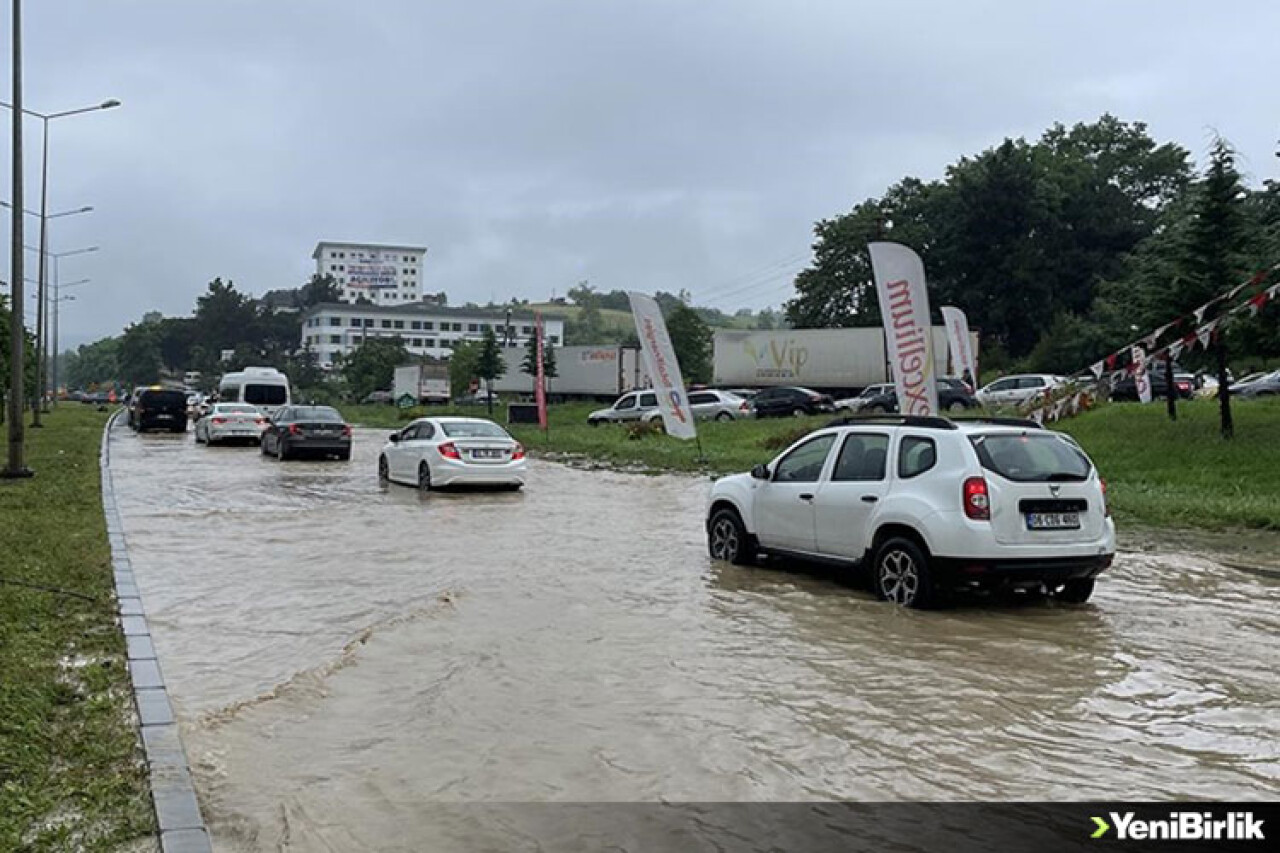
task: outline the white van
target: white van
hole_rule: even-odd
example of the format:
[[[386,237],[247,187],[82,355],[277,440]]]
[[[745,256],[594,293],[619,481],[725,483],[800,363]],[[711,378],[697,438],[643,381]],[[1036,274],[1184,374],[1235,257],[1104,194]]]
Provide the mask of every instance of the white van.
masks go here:
[[[221,378],[218,391],[220,402],[233,402],[254,404],[272,419],[282,407],[291,404],[291,393],[288,379],[282,372],[270,367],[247,367],[240,371],[226,374]]]

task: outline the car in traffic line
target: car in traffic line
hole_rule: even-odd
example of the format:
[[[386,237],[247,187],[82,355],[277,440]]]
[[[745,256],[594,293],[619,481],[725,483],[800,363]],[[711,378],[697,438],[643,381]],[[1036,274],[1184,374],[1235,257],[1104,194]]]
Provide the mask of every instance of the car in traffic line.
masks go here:
[[[442,416],[417,419],[398,432],[392,433],[379,454],[378,474],[381,481],[414,485],[423,490],[460,485],[491,486],[519,489],[525,484],[528,475],[525,448],[499,425],[486,419]]]
[[[763,389],[750,400],[751,408],[756,417],[812,415],[826,413],[833,413],[835,409],[834,401],[829,395],[817,392],[807,388],[795,386],[782,386]]]
[[[215,403],[209,412],[201,416],[195,423],[195,439],[197,443],[205,443],[210,446],[222,442],[237,440],[255,443],[259,443],[269,421],[264,413],[254,405],[240,403]]]
[[[137,432],[144,432],[150,429],[164,429],[171,432],[182,433],[186,431],[187,423],[186,394],[180,390],[168,389],[158,386],[138,388],[130,402],[129,415],[129,423]]]
[[[767,464],[714,482],[704,517],[711,557],[745,565],[762,552],[867,568],[878,596],[913,609],[939,604],[954,587],[1041,589],[1066,602],[1080,603],[1091,597],[1097,576],[1111,565],[1115,551],[1115,528],[1106,504],[1104,481],[1082,448],[1070,437],[1026,421],[997,418],[965,420],[900,416],[844,419],[800,439]]]
[[[273,455],[281,461],[302,456],[335,456],[343,461],[350,458],[352,442],[352,428],[335,408],[324,406],[284,406],[269,421],[262,433],[260,441],[261,452],[265,455]]]

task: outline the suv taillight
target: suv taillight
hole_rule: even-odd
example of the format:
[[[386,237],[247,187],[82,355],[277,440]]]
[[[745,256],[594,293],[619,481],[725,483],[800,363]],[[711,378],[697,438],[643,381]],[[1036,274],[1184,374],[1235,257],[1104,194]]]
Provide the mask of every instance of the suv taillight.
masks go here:
[[[1101,478],[1099,478],[1101,488],[1104,514],[1107,518],[1111,515],[1107,498],[1107,486],[1105,480]]]
[[[990,503],[987,483],[983,477],[972,477],[965,480],[963,487],[963,503],[966,516],[971,519],[978,520],[990,520]]]

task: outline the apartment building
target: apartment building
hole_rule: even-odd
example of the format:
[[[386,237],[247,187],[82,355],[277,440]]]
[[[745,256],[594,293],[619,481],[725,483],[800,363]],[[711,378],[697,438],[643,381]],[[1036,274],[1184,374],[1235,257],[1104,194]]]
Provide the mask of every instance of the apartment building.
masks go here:
[[[354,303],[362,297],[376,305],[401,305],[414,303],[423,299],[423,262],[427,249],[423,247],[322,241],[316,245],[312,256],[317,274],[332,276],[342,289],[343,302]]]

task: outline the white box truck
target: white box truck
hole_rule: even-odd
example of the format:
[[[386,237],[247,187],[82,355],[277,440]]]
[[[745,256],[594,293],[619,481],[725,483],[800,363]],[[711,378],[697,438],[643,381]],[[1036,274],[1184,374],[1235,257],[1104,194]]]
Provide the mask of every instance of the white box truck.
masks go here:
[[[393,393],[394,400],[398,402],[406,395],[411,396],[416,404],[447,404],[450,399],[450,385],[447,362],[415,363],[396,367],[394,372]]]
[[[557,376],[548,380],[547,387],[548,395],[554,398],[597,398],[611,400],[633,389],[651,385],[638,349],[613,345],[596,346],[564,346],[555,348]],[[503,350],[506,366],[506,373],[494,382],[494,391],[532,396],[534,378],[521,370],[526,352],[524,347]]]
[[[890,381],[883,330],[878,327],[760,331],[715,330],[713,341],[713,384],[720,387],[755,388],[796,385],[824,391],[855,391],[870,385]],[[934,326],[932,330],[935,367],[938,376],[947,375],[948,347],[945,326]],[[977,354],[977,337],[974,333],[974,350]]]

